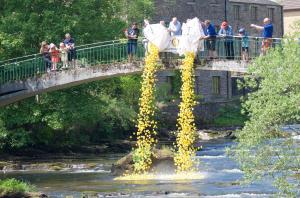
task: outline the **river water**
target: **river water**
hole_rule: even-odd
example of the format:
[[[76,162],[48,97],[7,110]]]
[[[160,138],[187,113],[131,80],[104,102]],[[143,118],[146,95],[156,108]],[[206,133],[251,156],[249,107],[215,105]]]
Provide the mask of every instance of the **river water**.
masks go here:
[[[84,194],[89,196],[84,197],[209,197],[213,198],[232,197],[273,197],[276,191],[271,185],[271,181],[265,180],[262,182],[245,186],[241,186],[238,181],[244,175],[235,162],[226,156],[225,152],[225,148],[235,144],[230,140],[213,140],[215,141],[202,142],[203,148],[197,155],[197,159],[200,159],[199,170],[204,176],[203,180],[170,181],[166,180],[154,181],[113,181],[114,177],[110,173],[110,165],[125,154],[117,154],[101,156],[91,159],[84,159],[68,160],[67,163],[71,164],[71,169],[56,171],[43,170],[19,171],[1,173],[1,178],[7,178],[14,177],[32,183],[39,190],[54,198],[66,197],[83,197]],[[92,168],[88,168],[84,165],[90,163],[94,164]],[[66,160],[58,160],[61,162],[66,163]]]

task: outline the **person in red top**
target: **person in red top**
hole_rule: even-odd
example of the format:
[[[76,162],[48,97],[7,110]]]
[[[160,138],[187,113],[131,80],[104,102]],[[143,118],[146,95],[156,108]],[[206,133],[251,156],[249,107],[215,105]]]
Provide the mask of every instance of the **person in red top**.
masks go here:
[[[52,65],[51,71],[56,71],[57,69],[57,63],[60,62],[59,51],[55,45],[56,44],[51,43],[50,46],[50,50]]]

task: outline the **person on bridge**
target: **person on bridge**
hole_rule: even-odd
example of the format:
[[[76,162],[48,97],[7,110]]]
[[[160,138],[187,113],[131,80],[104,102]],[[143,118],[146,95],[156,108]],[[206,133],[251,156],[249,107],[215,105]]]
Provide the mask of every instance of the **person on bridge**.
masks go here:
[[[211,23],[210,20],[206,20],[204,23],[206,27],[205,36],[200,38],[201,39],[205,39],[207,41],[206,44],[208,51],[208,56],[211,60],[212,59],[216,58],[216,38],[217,34],[215,28]]]
[[[76,64],[76,53],[75,42],[74,37],[73,39],[69,33],[68,33],[66,34],[65,35],[65,40],[63,42],[68,50],[68,63],[69,61],[68,65],[70,65],[75,68]]]
[[[126,30],[125,33],[126,38],[127,36],[128,42],[128,60],[130,64],[133,60],[135,53],[136,55],[137,47],[137,43],[139,35],[140,32],[138,28],[138,24],[135,22],[134,22],[131,27]]]
[[[241,28],[239,31],[239,35],[241,38],[241,55],[242,60],[248,62],[249,60],[249,38],[246,32],[245,28]]]
[[[48,41],[44,41],[41,43],[40,54],[42,54],[43,59],[45,63],[45,69],[48,71],[46,72],[50,72],[51,65],[52,65],[50,52],[49,51],[49,46],[47,42]]]
[[[67,69],[68,67],[68,50],[64,43],[62,42],[61,41],[59,50],[60,54],[60,56],[63,66],[62,64],[62,69]]]
[[[271,46],[272,44],[273,28],[273,24],[272,24],[270,19],[269,18],[265,18],[263,22],[264,24],[264,26],[254,25],[256,24],[251,24],[251,27],[255,28],[255,29],[263,31],[262,36],[263,38],[261,51],[263,56],[264,55],[265,55],[267,51]]]
[[[172,21],[170,22],[169,27],[168,29],[171,34],[171,36],[180,36],[182,33],[181,27],[181,23],[178,21],[176,17],[173,17]]]
[[[55,45],[56,44],[51,43],[50,46],[50,50],[52,65],[51,71],[56,71],[57,69],[57,63],[59,63],[60,62],[59,51]]]
[[[224,42],[225,52],[226,58],[230,60],[233,59],[234,59],[234,50],[233,35],[233,30],[231,26],[229,25],[227,21],[223,21],[221,25],[221,28],[218,34],[219,34],[220,37],[224,38]]]

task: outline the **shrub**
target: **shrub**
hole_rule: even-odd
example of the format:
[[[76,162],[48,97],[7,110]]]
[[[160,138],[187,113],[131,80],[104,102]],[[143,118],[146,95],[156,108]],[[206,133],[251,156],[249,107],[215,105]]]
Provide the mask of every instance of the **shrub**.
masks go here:
[[[25,193],[30,192],[35,191],[35,187],[31,185],[21,181],[17,180],[13,178],[14,179],[10,179],[0,180],[0,197],[8,196],[23,197],[22,195],[27,194]]]

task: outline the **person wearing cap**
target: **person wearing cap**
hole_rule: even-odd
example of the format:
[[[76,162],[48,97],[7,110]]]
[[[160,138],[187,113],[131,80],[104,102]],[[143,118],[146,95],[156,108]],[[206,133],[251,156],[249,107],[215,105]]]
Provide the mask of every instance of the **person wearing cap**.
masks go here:
[[[239,35],[241,38],[241,56],[242,60],[248,62],[249,60],[249,38],[247,34],[245,29],[244,28],[240,28],[242,29],[239,29]]]
[[[140,33],[138,28],[138,24],[135,22],[133,22],[131,27],[126,30],[125,31],[125,36],[127,37],[128,41],[127,48],[128,46],[128,61],[131,63],[133,60],[133,58],[136,53],[137,49],[137,44],[139,33]]]
[[[217,34],[215,28],[211,23],[210,20],[206,20],[204,23],[206,28],[205,35],[204,37],[200,37],[200,39],[204,39],[206,40],[206,44],[208,51],[208,57],[209,59],[213,59],[217,56],[216,53],[216,38]]]
[[[263,39],[262,43],[262,47],[261,52],[262,50],[262,55],[265,55],[267,51],[271,46],[272,45],[273,29],[274,29],[273,24],[272,24],[270,19],[269,18],[265,18],[263,21],[264,25],[262,26],[257,25],[253,24],[251,24],[251,27],[256,29],[262,31],[262,35]]]
[[[227,21],[223,21],[221,25],[221,28],[218,34],[221,38],[224,38],[224,42],[225,54],[227,59],[234,59],[234,53],[233,36],[233,32],[232,28],[228,23]]]

